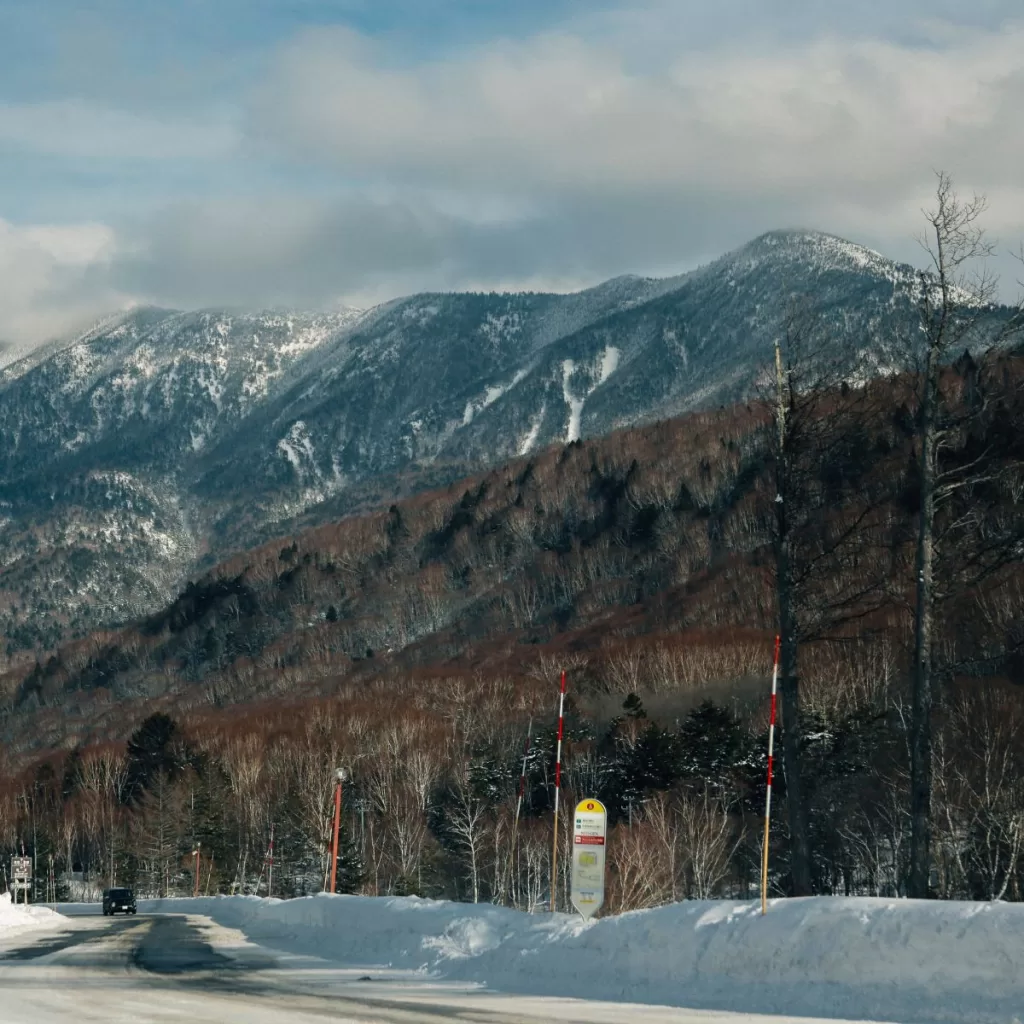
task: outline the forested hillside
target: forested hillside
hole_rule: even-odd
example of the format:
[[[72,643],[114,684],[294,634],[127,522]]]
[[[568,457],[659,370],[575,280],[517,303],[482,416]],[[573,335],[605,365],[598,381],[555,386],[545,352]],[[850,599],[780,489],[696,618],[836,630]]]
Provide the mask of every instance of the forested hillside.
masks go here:
[[[158,610],[192,577],[241,549],[454,480],[558,444],[598,438],[618,429],[755,397],[759,376],[797,295],[814,316],[820,356],[843,364],[859,379],[909,365],[922,288],[914,269],[831,235],[773,231],[689,274],[665,280],[623,276],[577,294],[420,294],[366,310],[334,313],[136,310],[113,318],[67,343],[47,347],[0,370],[0,670],[31,663],[35,653]],[[991,302],[970,343],[979,352],[1010,312]]]
[[[891,376],[862,386],[825,386],[793,395],[784,488],[771,403],[756,401],[551,448],[434,491],[237,555],[192,583],[166,608],[123,629],[96,633],[4,678],[6,785],[0,811],[3,844],[26,840],[60,863],[159,892],[190,890],[190,853],[199,842],[212,889],[256,888],[273,827],[276,892],[316,891],[323,885],[333,771],[340,764],[353,772],[345,796],[344,884],[368,892],[417,892],[534,906],[546,899],[557,678],[566,669],[570,690],[564,799],[597,794],[611,812],[612,909],[646,906],[685,895],[748,894],[758,870],[768,683],[778,611],[779,497],[785,492],[801,698],[800,719],[783,723],[800,752],[816,891],[898,894],[906,886],[909,693],[917,478],[914,377]],[[1024,430],[1020,359],[964,356],[942,373],[944,481],[936,544],[935,894],[1018,899],[1024,884],[1024,577],[1022,573]],[[784,770],[773,858],[773,890],[791,891]],[[510,843],[523,747],[533,720],[523,819]]]

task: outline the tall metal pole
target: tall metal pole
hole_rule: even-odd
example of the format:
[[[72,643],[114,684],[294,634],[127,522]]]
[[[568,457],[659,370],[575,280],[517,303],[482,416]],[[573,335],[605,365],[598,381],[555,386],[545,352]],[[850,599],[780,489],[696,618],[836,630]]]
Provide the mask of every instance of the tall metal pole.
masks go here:
[[[551,863],[551,912],[555,912],[556,908],[557,878],[558,825],[560,791],[562,746],[564,731],[564,702],[566,691],[566,674],[564,669],[561,674],[556,759],[554,809],[552,858]]]
[[[768,867],[771,801],[773,774],[773,757],[774,735],[776,721],[777,691],[777,683],[779,667],[780,637],[778,634],[775,639],[773,673],[772,680],[767,769],[767,780],[762,860],[761,889],[762,916],[766,914],[767,907]]]
[[[334,818],[332,836],[330,882],[329,892],[334,894],[336,890],[337,859],[338,855],[340,824],[342,792],[342,785],[348,775],[345,768],[338,768],[335,773],[336,779]]]

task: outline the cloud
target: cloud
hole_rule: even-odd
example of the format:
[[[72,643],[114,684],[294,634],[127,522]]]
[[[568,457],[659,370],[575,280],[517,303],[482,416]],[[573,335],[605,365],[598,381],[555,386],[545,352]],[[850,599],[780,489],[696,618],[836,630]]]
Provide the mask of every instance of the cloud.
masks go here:
[[[988,225],[1007,247],[1024,234],[1024,137],[1018,127],[1024,103],[1024,22],[1007,21],[1001,0],[975,4],[976,20],[920,22],[896,18],[891,0],[846,6],[841,21],[810,0],[796,0],[774,21],[774,3],[726,0],[712,8],[649,0],[610,11],[599,6],[534,37],[491,40],[430,57],[342,28],[304,30],[281,46],[231,113],[191,108],[190,115],[129,113],[78,99],[0,106],[0,148],[45,154],[72,171],[104,156],[103,171],[146,159],[145,173],[103,179],[107,194],[118,183],[156,182],[150,206],[96,214],[105,224],[0,229],[0,337],[43,337],[110,301],[145,301],[180,307],[362,304],[420,290],[478,288],[576,288],[619,273],[674,273],[704,262],[768,229],[798,225],[841,233],[898,258],[921,261],[914,240],[939,167],[992,199]],[[928,13],[951,16],[956,0],[937,0]]]
[[[425,254],[418,277],[411,258],[396,282],[535,280],[547,274],[578,281],[626,271],[669,272],[685,269],[773,226],[805,226],[845,233],[905,260],[921,256],[913,243],[934,186],[933,169],[950,170],[959,184],[992,195],[991,228],[1008,242],[1024,232],[1024,137],[1019,130],[1019,111],[1024,108],[1024,23],[1004,23],[988,10],[988,28],[922,22],[901,41],[819,31],[786,39],[720,34],[705,45],[650,41],[680,20],[679,7],[653,2],[628,22],[607,11],[562,32],[491,42],[437,60],[403,61],[381,43],[344,29],[305,32],[286,45],[250,104],[244,130],[252,152],[334,172],[339,181],[375,181],[418,197],[410,252]],[[443,210],[442,195],[509,212],[486,223]],[[395,261],[407,260],[400,237],[387,232],[367,265],[388,282],[387,237],[396,240]],[[366,269],[337,267],[339,287]]]
[[[116,246],[114,233],[108,226],[97,224],[19,226],[0,219],[0,341],[17,347],[26,346],[57,337],[80,327],[101,314],[125,304],[127,297],[111,286],[107,274]]]
[[[841,194],[848,190],[889,195],[927,179],[931,166],[949,166],[987,187],[1016,179],[1024,152],[1024,140],[1017,128],[1024,98],[1024,24],[997,31],[965,31],[934,44],[904,45],[867,38],[821,37],[768,51],[750,44],[725,44],[715,50],[689,51],[649,71],[629,66],[613,40],[596,41],[549,33],[520,43],[498,42],[446,60],[397,67],[377,44],[345,30],[304,34],[285,49],[271,78],[256,98],[249,129],[256,138],[298,158],[329,162],[341,174],[499,190],[610,193],[697,188],[744,193],[754,189],[766,197],[811,188],[813,195]]]
[[[151,160],[215,159],[228,157],[238,143],[237,131],[222,118],[189,119],[148,116],[74,99],[20,104],[0,104],[0,147],[76,160],[97,158],[108,160],[140,159]]]

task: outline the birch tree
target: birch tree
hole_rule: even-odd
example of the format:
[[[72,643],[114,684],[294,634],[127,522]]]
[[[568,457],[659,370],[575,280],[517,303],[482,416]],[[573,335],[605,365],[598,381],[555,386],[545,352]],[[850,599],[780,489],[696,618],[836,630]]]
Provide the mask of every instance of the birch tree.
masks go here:
[[[972,342],[994,347],[1021,329],[1020,310],[992,324],[992,311],[997,295],[997,282],[984,265],[995,249],[979,223],[988,206],[983,195],[964,200],[957,194],[949,174],[939,173],[933,208],[925,214],[928,226],[921,243],[929,257],[930,270],[919,277],[921,359],[915,428],[919,502],[916,534],[914,620],[910,738],[910,791],[911,833],[908,896],[922,899],[929,895],[931,869],[932,735],[936,645],[935,624],[938,595],[936,584],[937,520],[940,504],[966,489],[986,473],[986,451],[945,471],[939,462],[943,447],[962,425],[947,407],[941,385],[943,365]]]

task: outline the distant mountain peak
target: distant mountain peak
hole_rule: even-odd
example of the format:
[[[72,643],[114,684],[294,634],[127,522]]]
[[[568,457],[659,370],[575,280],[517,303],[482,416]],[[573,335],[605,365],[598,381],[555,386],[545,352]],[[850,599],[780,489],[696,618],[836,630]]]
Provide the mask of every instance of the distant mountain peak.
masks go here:
[[[915,273],[909,265],[901,264],[868,247],[833,234],[809,229],[778,229],[764,233],[724,258],[783,258],[807,260],[811,265],[818,264],[824,268],[881,273],[889,278],[897,270],[901,277]]]

